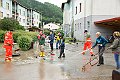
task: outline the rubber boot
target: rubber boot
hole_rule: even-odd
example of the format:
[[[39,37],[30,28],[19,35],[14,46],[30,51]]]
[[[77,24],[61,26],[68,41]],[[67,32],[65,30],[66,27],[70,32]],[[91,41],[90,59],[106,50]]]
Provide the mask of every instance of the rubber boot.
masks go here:
[[[45,52],[42,52],[42,57],[45,57]]]
[[[40,52],[40,57],[42,57],[42,52]]]

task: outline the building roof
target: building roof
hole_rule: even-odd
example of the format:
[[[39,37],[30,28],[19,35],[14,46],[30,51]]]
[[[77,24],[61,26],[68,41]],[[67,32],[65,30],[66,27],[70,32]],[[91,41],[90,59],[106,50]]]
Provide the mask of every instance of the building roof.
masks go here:
[[[59,29],[61,27],[53,23],[50,23],[43,26],[44,29],[48,29],[52,30]]]
[[[34,9],[26,7],[27,6],[24,6],[16,0],[13,0],[11,1],[15,2],[22,7],[29,10],[32,10],[38,13],[42,13]]]
[[[99,21],[95,21],[94,23],[95,25],[99,25],[108,27],[115,28],[119,28],[120,30],[120,17],[114,17],[116,18],[107,19]]]

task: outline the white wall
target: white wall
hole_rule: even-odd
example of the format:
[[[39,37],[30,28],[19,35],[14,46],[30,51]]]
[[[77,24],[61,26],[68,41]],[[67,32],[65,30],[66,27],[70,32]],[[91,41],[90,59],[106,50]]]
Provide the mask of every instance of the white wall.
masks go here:
[[[40,14],[34,11],[33,10],[33,15],[34,21],[33,19],[34,26],[39,27],[40,19]]]
[[[10,0],[3,0],[2,4],[3,2],[3,5],[4,6],[0,7],[0,11],[3,12],[3,18],[0,19],[3,19],[4,17],[8,17],[7,13],[8,15],[9,13],[9,17],[12,17],[12,1]],[[9,3],[9,10],[6,9],[6,2]]]
[[[69,6],[71,6],[67,3],[64,4],[64,5],[63,18],[63,25],[66,24],[70,24],[70,11]]]
[[[120,0],[93,0],[93,15],[120,15]]]
[[[93,5],[92,4],[92,0],[84,0],[85,6],[85,17],[92,15],[92,9]]]
[[[25,27],[27,24],[27,9],[19,5],[17,5],[17,11],[19,15],[18,18],[18,20],[20,24],[21,25]],[[21,9],[21,14],[20,12]],[[24,13],[25,10],[25,15]]]
[[[73,11],[74,16],[74,20],[77,20],[85,16],[84,12],[85,14],[85,9],[83,8],[85,8],[84,4],[84,0],[75,0],[73,1],[74,7],[73,5],[74,10],[73,8],[74,12]],[[81,4],[81,13],[80,10],[80,2]],[[77,15],[76,12],[76,6],[77,8]]]
[[[73,13],[73,6],[72,8],[73,4],[72,2],[73,2],[72,0],[69,4],[69,14],[70,12],[69,16],[70,24],[72,23]]]

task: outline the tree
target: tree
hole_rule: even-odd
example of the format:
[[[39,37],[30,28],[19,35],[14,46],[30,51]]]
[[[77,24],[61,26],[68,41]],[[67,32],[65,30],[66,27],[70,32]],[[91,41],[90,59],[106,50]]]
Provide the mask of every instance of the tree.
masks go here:
[[[25,30],[23,26],[20,25],[18,21],[12,18],[3,18],[5,19],[1,19],[0,22],[0,29],[3,30],[12,30],[10,29],[15,30]]]
[[[27,7],[30,8],[34,9],[40,12],[42,12],[43,20],[42,21],[46,23],[46,24],[51,22],[62,23],[63,18],[63,14],[61,8],[53,4],[47,2],[43,3],[39,2],[35,0],[17,0],[18,2],[22,4],[22,5]]]

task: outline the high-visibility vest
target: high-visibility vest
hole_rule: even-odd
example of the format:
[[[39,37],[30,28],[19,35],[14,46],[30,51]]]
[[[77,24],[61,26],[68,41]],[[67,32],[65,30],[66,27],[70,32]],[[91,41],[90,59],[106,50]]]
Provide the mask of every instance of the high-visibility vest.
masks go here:
[[[87,38],[86,40],[87,42],[91,42],[91,38]]]
[[[55,36],[57,37],[56,40],[60,40],[60,37],[59,36]]]
[[[5,35],[4,44],[4,48],[6,48],[13,45],[13,37],[12,32],[7,32]]]

